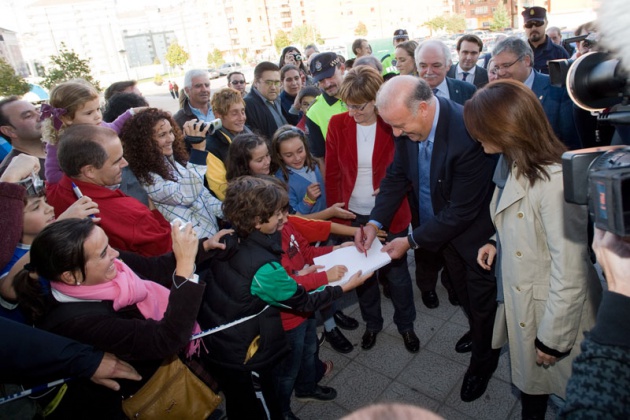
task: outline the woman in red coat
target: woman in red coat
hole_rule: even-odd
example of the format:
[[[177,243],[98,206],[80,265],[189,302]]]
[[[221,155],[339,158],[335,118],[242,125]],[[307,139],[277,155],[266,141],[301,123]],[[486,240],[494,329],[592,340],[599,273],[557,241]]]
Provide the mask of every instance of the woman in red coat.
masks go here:
[[[345,208],[356,214],[356,219],[351,222],[356,226],[367,223],[378,193],[381,180],[385,177],[386,169],[394,157],[394,140],[391,127],[378,116],[375,106],[376,93],[384,81],[379,72],[369,66],[358,66],[348,72],[340,88],[340,97],[347,104],[348,112],[333,116],[329,125],[326,141],[326,167],[325,182],[328,205],[339,202],[347,203]],[[394,320],[409,352],[418,352],[419,341],[413,330],[413,323],[416,316],[410,277],[405,256],[382,269],[388,280],[391,297],[395,309]],[[362,339],[362,347],[367,350],[374,346],[377,333],[381,331],[383,324],[380,306],[380,295],[376,279],[372,278],[356,289],[363,318],[366,323],[366,330]],[[388,232],[388,240],[406,235],[411,218],[408,202],[403,200],[390,226],[386,227]]]

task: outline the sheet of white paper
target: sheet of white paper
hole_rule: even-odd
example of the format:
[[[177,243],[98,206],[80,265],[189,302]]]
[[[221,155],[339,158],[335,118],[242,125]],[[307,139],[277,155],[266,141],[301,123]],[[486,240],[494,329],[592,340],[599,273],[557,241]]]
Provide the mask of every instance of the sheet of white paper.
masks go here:
[[[318,272],[326,271],[336,265],[343,265],[347,267],[348,271],[340,281],[331,283],[331,285],[344,285],[350,278],[350,277],[360,270],[364,273],[373,271],[386,265],[392,261],[387,253],[381,252],[382,244],[376,239],[372,244],[371,248],[367,252],[367,259],[365,253],[359,252],[355,246],[350,246],[338,249],[330,253],[314,258],[314,264],[325,266]]]

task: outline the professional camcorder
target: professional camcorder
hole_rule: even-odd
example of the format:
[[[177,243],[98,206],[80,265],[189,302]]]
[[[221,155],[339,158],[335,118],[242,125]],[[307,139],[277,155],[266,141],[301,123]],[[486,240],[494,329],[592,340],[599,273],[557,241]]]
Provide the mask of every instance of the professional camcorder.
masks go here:
[[[565,200],[571,203],[584,205],[588,204],[590,215],[598,228],[623,236],[630,236],[630,146],[609,146],[596,148],[578,150],[564,153],[562,157]],[[598,120],[614,124],[630,124],[630,80],[619,60],[601,52],[591,52],[580,57],[572,63],[567,60],[558,60],[550,61],[550,76],[555,84],[564,79],[570,97],[577,106],[598,115]]]

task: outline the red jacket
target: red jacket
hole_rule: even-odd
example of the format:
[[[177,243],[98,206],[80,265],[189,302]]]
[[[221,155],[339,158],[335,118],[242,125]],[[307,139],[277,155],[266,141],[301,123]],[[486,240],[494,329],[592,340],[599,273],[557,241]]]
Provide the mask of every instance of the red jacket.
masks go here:
[[[89,197],[99,205],[100,226],[105,232],[109,238],[109,243],[112,247],[122,250],[134,252],[143,256],[156,256],[172,251],[171,226],[157,210],[150,211],[146,206],[136,199],[128,196],[118,189],[113,190],[97,185],[72,179],[64,175],[58,184],[48,184],[46,188],[47,200],[54,208],[57,217],[78,199],[72,189],[71,182],[75,183],[84,195]]]
[[[349,113],[345,112],[331,117],[326,139],[325,170],[325,182],[327,205],[331,206],[335,203],[344,202],[346,210],[355,185],[358,169],[356,136],[357,137],[356,123]],[[373,176],[373,186],[375,190],[380,187],[381,180],[385,177],[387,168],[393,160],[395,148],[392,128],[377,116],[376,140],[374,147],[372,162]],[[405,198],[398,209],[388,230],[393,233],[398,233],[408,228],[411,220],[411,214],[408,202]],[[348,220],[334,220],[340,223],[350,224]]]
[[[282,266],[295,281],[309,291],[328,284],[327,276],[326,272],[314,273],[303,276],[296,276],[295,273],[303,269],[306,264],[313,265],[313,258],[332,252],[332,246],[316,247],[311,246],[307,240],[301,235],[296,227],[292,223],[293,218],[290,218],[281,231],[283,255],[281,261]],[[283,309],[281,312],[281,317],[284,330],[288,331],[298,326],[312,315],[310,313],[306,313],[291,311],[287,311]]]

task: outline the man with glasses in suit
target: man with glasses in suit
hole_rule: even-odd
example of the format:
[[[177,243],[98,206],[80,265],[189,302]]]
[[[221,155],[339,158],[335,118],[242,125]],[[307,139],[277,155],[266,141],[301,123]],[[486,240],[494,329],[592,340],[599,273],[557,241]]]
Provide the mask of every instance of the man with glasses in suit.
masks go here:
[[[246,104],[245,108],[247,124],[254,132],[265,137],[270,141],[278,127],[287,124],[287,120],[282,109],[279,95],[282,89],[282,84],[279,67],[273,63],[266,61],[258,64],[254,70],[254,82],[249,94],[245,96],[244,100]]]

